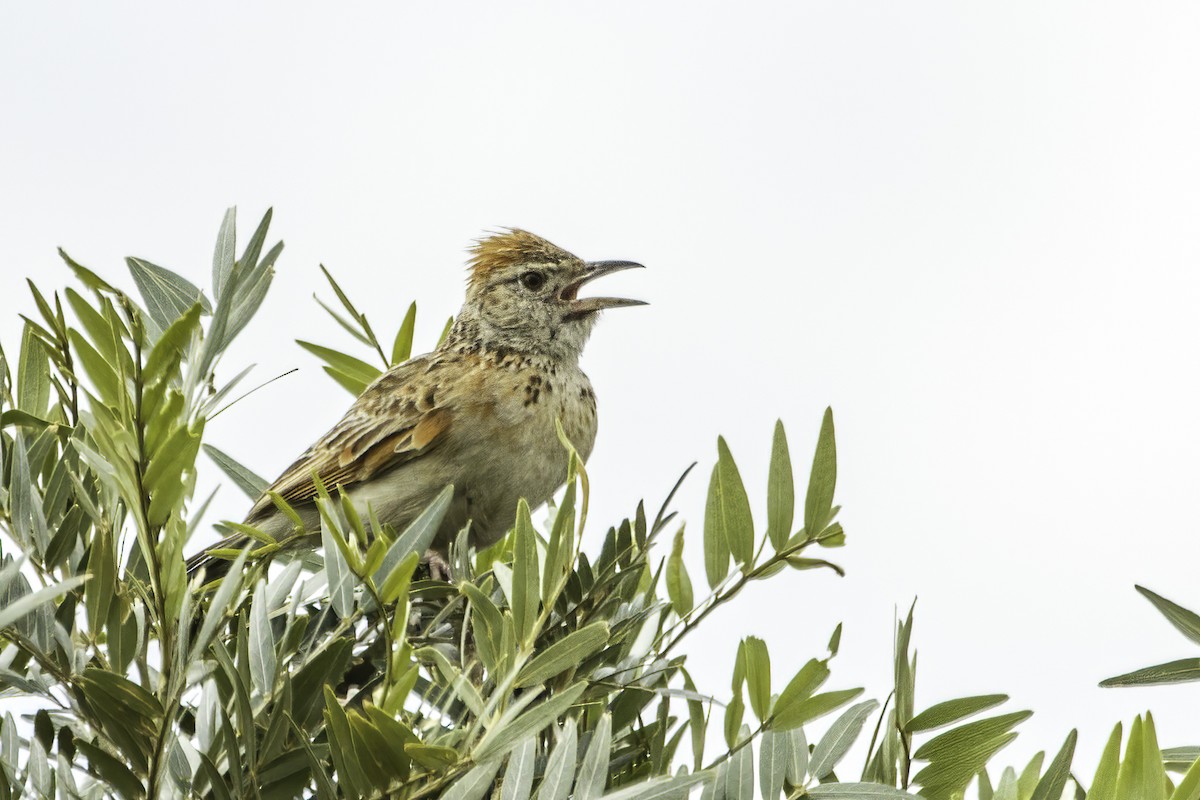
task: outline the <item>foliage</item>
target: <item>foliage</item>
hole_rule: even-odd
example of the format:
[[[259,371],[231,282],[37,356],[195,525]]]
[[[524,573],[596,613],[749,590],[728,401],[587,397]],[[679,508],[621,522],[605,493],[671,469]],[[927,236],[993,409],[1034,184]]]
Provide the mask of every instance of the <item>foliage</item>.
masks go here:
[[[481,553],[468,548],[464,533],[449,554],[454,582],[433,580],[420,561],[451,499],[445,491],[403,532],[360,518],[333,486],[320,499],[322,551],[292,558],[261,531],[228,522],[255,540],[214,588],[187,582],[183,554],[210,501],[193,498],[201,449],[247,497],[257,497],[267,482],[204,438],[206,422],[225,409],[245,373],[219,376],[222,355],[265,299],[283,243],[265,251],[270,211],[237,257],[234,211],[222,221],[213,260],[212,299],[178,274],[140,258],[126,260],[139,300],[62,254],[80,286],[48,295],[30,283],[37,316],[27,318],[15,363],[0,350],[0,525],[10,552],[0,554],[0,696],[27,698],[0,720],[0,797],[284,797],[623,798],[730,797],[959,798],[973,780],[984,800],[1037,800],[1084,795],[1071,773],[1075,733],[1044,769],[1041,754],[1020,773],[1004,768],[994,789],[986,769],[1029,711],[988,713],[1008,700],[998,693],[942,701],[917,710],[912,610],[897,625],[892,690],[883,703],[861,699],[863,689],[826,688],[842,636],[838,626],[823,655],[795,668],[773,662],[766,642],[749,636],[738,645],[727,701],[695,686],[680,645],[713,613],[752,583],[814,569],[842,570],[820,553],[846,543],[834,498],[837,462],[832,412],[823,418],[807,483],[798,506],[789,443],[782,424],[774,426],[763,527],[756,526],[750,497],[724,438],[710,474],[701,540],[707,596],[700,597],[685,562],[685,530],[669,509],[674,490],[652,519],[642,506],[599,538],[597,552],[582,550],[590,492],[587,470],[559,429],[572,460],[564,491],[541,530],[523,502],[510,535]],[[1200,798],[1196,749],[1159,750],[1150,715],[1134,721],[1123,759],[1119,725],[1086,797]],[[412,353],[416,306],[410,306],[388,348],[327,270],[337,305],[317,300],[367,351],[364,359],[304,340],[330,376],[353,394]],[[1197,615],[1146,593],[1191,640],[1200,641]],[[867,747],[861,772],[844,765],[855,743]],[[654,549],[664,535],[671,540],[664,558]],[[1166,770],[1187,771],[1176,788]]]

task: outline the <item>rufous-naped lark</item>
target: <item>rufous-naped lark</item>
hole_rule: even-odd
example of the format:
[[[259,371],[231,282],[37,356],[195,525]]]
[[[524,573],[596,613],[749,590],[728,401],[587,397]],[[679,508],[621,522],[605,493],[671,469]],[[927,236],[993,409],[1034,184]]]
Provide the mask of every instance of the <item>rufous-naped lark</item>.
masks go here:
[[[597,430],[596,396],[579,363],[581,353],[601,310],[644,304],[640,301],[609,297],[578,297],[581,287],[595,278],[642,265],[626,261],[586,262],[534,234],[514,229],[479,240],[471,252],[465,302],[448,336],[435,351],[390,368],[366,388],[342,419],[293,463],[268,489],[292,505],[312,534],[320,532],[314,475],[332,492],[339,488],[351,498],[364,520],[371,509],[380,522],[402,532],[448,484],[454,487],[452,503],[434,541],[434,551],[443,551],[465,525],[473,545],[482,547],[497,541],[512,527],[520,497],[534,507],[546,501],[566,481],[568,453],[557,437],[556,419],[584,459],[591,453]],[[244,520],[276,540],[290,538],[299,546],[315,547],[318,536],[293,537],[294,524],[264,492]],[[203,552],[187,561],[189,576],[204,568],[210,580],[226,570],[229,562]],[[240,549],[250,541],[238,534],[209,549]]]

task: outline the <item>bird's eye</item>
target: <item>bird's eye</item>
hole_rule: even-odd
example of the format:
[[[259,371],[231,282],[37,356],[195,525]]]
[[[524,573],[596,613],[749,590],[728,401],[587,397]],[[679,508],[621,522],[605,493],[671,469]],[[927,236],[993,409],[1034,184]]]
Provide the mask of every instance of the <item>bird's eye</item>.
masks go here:
[[[531,291],[537,291],[543,288],[546,282],[546,277],[544,273],[534,270],[522,273],[519,277],[520,283],[527,289]]]

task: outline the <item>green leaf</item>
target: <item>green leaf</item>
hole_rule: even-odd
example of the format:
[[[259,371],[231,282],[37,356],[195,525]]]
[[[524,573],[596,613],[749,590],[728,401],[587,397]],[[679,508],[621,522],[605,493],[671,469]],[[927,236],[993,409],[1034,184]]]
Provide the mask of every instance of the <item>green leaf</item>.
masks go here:
[[[1193,763],[1170,796],[1170,800],[1200,800],[1200,758]]]
[[[812,466],[805,504],[805,529],[810,537],[815,537],[828,525],[836,483],[837,472],[836,449],[832,408],[827,408],[824,415]]]
[[[255,501],[265,492],[269,485],[268,481],[250,470],[220,449],[208,444],[204,444],[203,449],[215,463],[247,497]]]
[[[1040,779],[1045,753],[1039,750],[1030,760],[1021,773],[1017,781],[1017,793],[1022,798],[1030,798]]]
[[[1008,731],[1017,724],[1031,716],[1033,712],[1021,711],[989,718],[966,724],[939,735],[923,744],[914,754],[916,759],[931,760],[946,758],[955,758],[962,750],[965,745],[1000,735]]]
[[[430,547],[447,513],[454,495],[454,485],[447,485],[439,493],[396,539],[388,549],[380,566],[372,576],[377,586],[386,585],[392,572],[399,567],[410,553],[416,553],[418,558],[423,557]]]
[[[768,479],[768,491],[767,536],[776,552],[785,546],[790,535],[794,514],[794,480],[788,445],[782,420],[777,420],[774,431]]]
[[[724,530],[721,515],[721,492],[719,466],[714,463],[708,490],[704,527],[704,547],[706,576],[709,587],[715,589],[728,575],[730,555],[728,540]]]
[[[826,662],[810,659],[793,678],[780,695],[774,706],[772,728],[785,729],[801,724],[801,720],[790,724],[800,705],[811,696],[825,681],[829,676],[830,672]]]
[[[1118,774],[1116,796],[1122,800],[1166,800],[1166,775],[1163,766],[1152,716],[1148,713],[1144,721],[1139,717],[1135,718],[1131,728],[1125,755]]]
[[[526,710],[514,719],[503,718],[486,733],[473,754],[474,759],[481,763],[492,757],[499,757],[518,744],[527,736],[538,733],[554,721],[561,717],[582,695],[587,686],[587,681],[581,681],[559,692],[547,700]]]
[[[1167,770],[1182,773],[1186,772],[1200,756],[1200,747],[1195,747],[1183,746],[1185,747],[1164,748],[1162,752],[1164,766]]]
[[[878,701],[870,700],[851,707],[836,720],[825,734],[817,743],[812,753],[809,770],[814,778],[823,779],[833,771],[859,736],[868,717],[878,706]]]
[[[694,606],[694,599],[693,588],[685,565],[683,561],[684,528],[682,525],[675,535],[672,550],[666,564],[666,587],[672,607],[679,617],[683,617],[690,613]]]
[[[198,287],[174,272],[139,258],[129,257],[126,262],[151,317],[160,329],[166,329],[198,301],[207,315],[212,313],[211,305]]]
[[[735,561],[747,567],[752,565],[754,554],[754,531],[749,500],[735,461],[723,437],[718,437],[718,455],[717,472],[719,481],[718,504],[719,524],[727,540],[729,550]]]
[[[323,691],[325,701],[324,718],[329,744],[329,749],[338,778],[340,787],[353,797],[363,796],[363,771],[356,754],[353,737],[347,715],[329,686],[324,686]]]
[[[1117,800],[1116,794],[1118,773],[1120,766],[1120,750],[1123,732],[1122,726],[1119,722],[1114,728],[1103,751],[1091,785],[1086,796],[1086,800]]]
[[[409,307],[394,340],[391,356],[391,364],[395,366],[406,361],[411,357],[415,322],[416,303],[412,302]]]
[[[531,643],[535,632],[540,596],[538,591],[540,583],[536,545],[536,538],[528,504],[523,497],[518,504],[513,543],[513,582],[512,613],[517,637],[521,643]]]
[[[954,699],[933,705],[914,717],[905,728],[910,733],[933,730],[948,725],[1005,702],[1009,699],[1007,695],[995,694]]]
[[[574,556],[576,482],[573,480],[568,482],[562,501],[556,511],[548,542],[542,579],[542,601],[548,607],[552,607],[557,599],[558,593],[571,570],[571,560]]]
[[[1071,763],[1073,758],[1077,737],[1077,730],[1071,730],[1062,748],[1051,762],[1032,795],[1031,800],[1060,800],[1071,772]]]
[[[1172,625],[1194,644],[1200,644],[1200,615],[1180,606],[1141,586],[1135,586],[1136,590],[1148,599],[1159,612],[1163,614]]]
[[[751,707],[758,720],[765,720],[770,710],[771,694],[771,674],[768,648],[762,639],[751,636],[744,639],[746,667],[746,681]]]
[[[578,666],[585,660],[601,650],[608,643],[609,627],[605,622],[598,621],[589,624],[571,633],[538,653],[520,672],[514,684],[518,688],[541,684],[560,674],[569,668]]]
[[[85,286],[98,292],[103,292],[116,295],[117,290],[89,269],[80,264],[73,259],[60,247],[57,251],[59,255],[76,276]]]
[[[218,626],[229,609],[235,592],[241,587],[241,571],[248,555],[248,549],[244,549],[233,562],[212,599],[199,632],[192,641],[189,661],[195,663],[208,646]]]
[[[703,765],[704,748],[707,731],[707,721],[704,711],[703,703],[697,696],[696,687],[689,673],[684,668],[682,671],[685,689],[692,695],[688,699],[689,720],[688,729],[692,745],[694,770],[699,771]]]
[[[1200,658],[1188,658],[1140,669],[1104,680],[1100,683],[1101,687],[1143,686],[1150,685],[1189,682],[1200,680]]]
[[[776,717],[772,727],[777,730],[785,730],[808,722],[829,713],[850,702],[862,694],[863,688],[840,690],[815,695],[800,702],[788,710],[786,715]]]
[[[114,558],[111,531],[105,527],[101,527],[94,536],[91,544],[88,563],[88,570],[92,578],[85,590],[85,603],[88,614],[88,628],[94,637],[98,635],[108,618],[111,603],[116,594],[116,566]]]
[[[333,370],[365,385],[370,383],[381,374],[382,370],[357,358],[323,346],[301,340],[295,340],[301,347],[326,362]]]
[[[38,418],[45,417],[51,395],[50,370],[48,349],[34,333],[32,325],[27,322],[24,328],[17,370],[18,382],[17,405],[20,410]]]

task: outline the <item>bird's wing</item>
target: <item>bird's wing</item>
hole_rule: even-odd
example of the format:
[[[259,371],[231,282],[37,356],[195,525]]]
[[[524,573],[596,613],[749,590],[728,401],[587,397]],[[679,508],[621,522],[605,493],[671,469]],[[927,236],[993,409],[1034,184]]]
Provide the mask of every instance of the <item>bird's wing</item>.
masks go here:
[[[314,473],[329,490],[368,480],[384,471],[414,458],[437,446],[451,424],[450,398],[434,369],[438,365],[434,356],[422,356],[391,369],[367,387],[340,422],[297,459],[268,489],[251,510],[247,519],[251,520],[274,505],[268,493],[276,493],[290,503],[302,503],[317,496]]]

